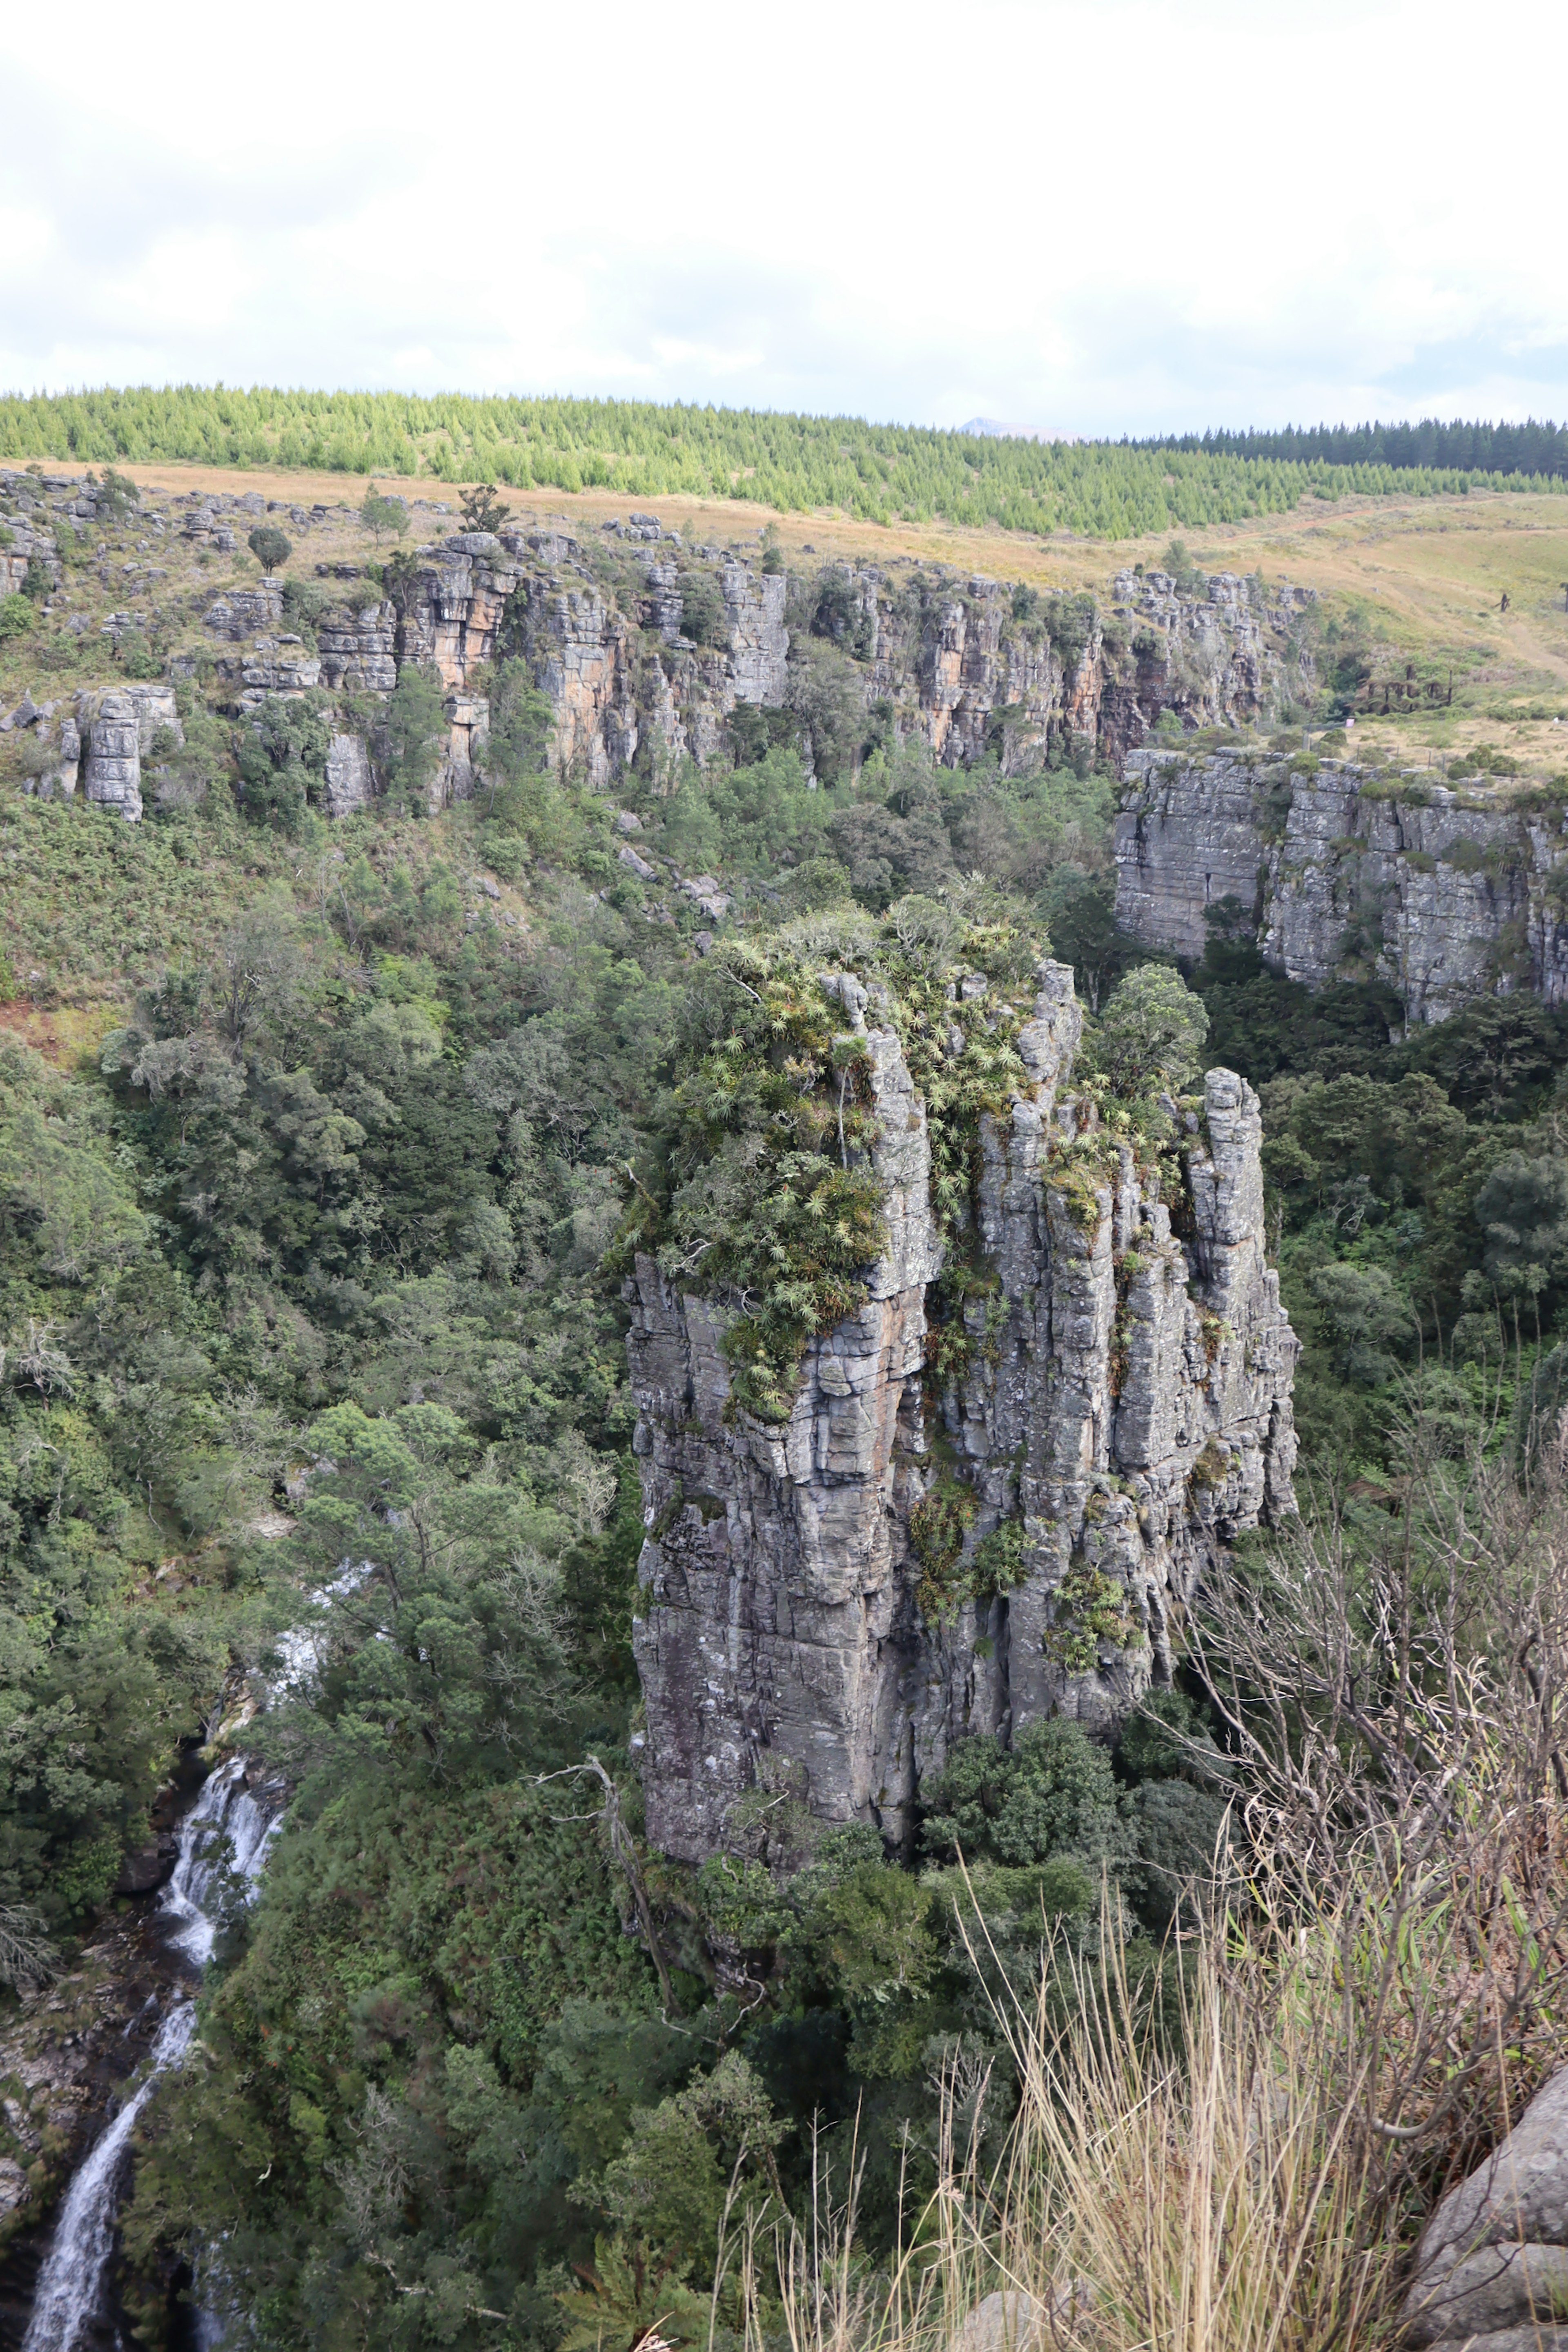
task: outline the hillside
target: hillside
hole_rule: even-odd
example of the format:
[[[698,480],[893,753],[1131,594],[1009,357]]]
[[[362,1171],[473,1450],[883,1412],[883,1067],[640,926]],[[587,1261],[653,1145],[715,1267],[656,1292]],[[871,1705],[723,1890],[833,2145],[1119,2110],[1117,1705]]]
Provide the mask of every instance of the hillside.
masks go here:
[[[783,513],[827,507],[875,522],[931,520],[1115,539],[1292,511],[1307,495],[1441,495],[1466,488],[1552,488],[1556,477],[1392,465],[1372,457],[1342,466],[1190,445],[1046,442],[829,418],[608,402],[357,394],[184,387],[0,398],[0,459],[103,465],[167,461],[494,481],[516,488],[606,488],[624,500],[680,496],[753,499]]]
[[[1283,894],[1344,766],[1324,738],[1352,719],[1368,811],[1334,871],[1448,850],[1378,832],[1451,789],[1477,840],[1443,907],[1552,905],[1568,702],[1568,536],[1548,495],[1378,493],[1115,543],[704,499],[505,487],[487,512],[427,478],[389,515],[347,471],[39,464],[0,475],[0,1517],[5,1745],[0,1762],[0,2327],[19,2326],[64,2191],[174,1990],[200,2003],[195,2038],[140,2110],[110,2269],[116,2326],[147,2352],[184,2343],[193,2294],[233,2343],[593,2352],[646,2339],[762,2352],[787,2338],[773,2241],[858,2180],[867,2298],[953,2212],[970,2251],[882,2340],[944,2346],[973,2297],[1064,2222],[992,2180],[1058,2061],[1037,2038],[1110,2012],[1126,2063],[1170,2049],[1223,1958],[1225,2018],[1249,2021],[1328,2179],[1363,2184],[1353,2228],[1312,2207],[1307,2273],[1354,2240],[1359,2304],[1388,2326],[1420,2215],[1563,2056],[1561,1823],[1542,1814],[1565,1631],[1543,1558],[1559,1537],[1531,1399],[1557,1393],[1568,1315],[1567,1017],[1480,960],[1408,1037],[1371,952],[1321,914],[1309,986],[1265,966],[1239,891],[1261,866]],[[170,1961],[153,1906],[215,1762],[279,1822],[254,1884],[216,1888],[205,1981]],[[1182,779],[1179,937],[1114,898],[1113,829]],[[1459,1832],[1445,1758],[1469,1739],[1473,1869],[1407,1882],[1401,1841]],[[1203,863],[1215,770],[1237,800],[1226,865]],[[1199,1948],[1218,1885],[1250,1939]],[[1331,2039],[1386,2031],[1388,2066]],[[869,2300],[836,2341],[873,2342]]]

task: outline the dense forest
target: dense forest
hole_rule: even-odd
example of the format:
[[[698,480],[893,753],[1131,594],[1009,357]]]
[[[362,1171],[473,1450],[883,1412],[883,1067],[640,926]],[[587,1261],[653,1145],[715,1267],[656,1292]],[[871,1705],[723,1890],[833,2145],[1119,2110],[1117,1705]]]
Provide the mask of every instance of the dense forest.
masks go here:
[[[143,2345],[174,2342],[171,2294],[198,2263],[209,2299],[242,2307],[256,2345],[576,2347],[782,2341],[781,2282],[756,2238],[711,2290],[721,2251],[855,2178],[865,2276],[883,2276],[953,2158],[984,2170],[1031,2100],[1028,2038],[1009,2038],[1007,1999],[1066,2016],[1096,1969],[1127,2012],[1174,2035],[1201,1987],[1171,1941],[1184,1884],[1244,1833],[1237,1801],[1272,1784],[1262,1666],[1231,1643],[1232,1700],[1211,1662],[1226,1623],[1194,1629],[1192,1666],[1108,1748],[1065,1721],[975,1740],[924,1789],[917,1853],[889,1861],[875,1831],[795,1821],[772,1854],[677,1866],[641,1840],[630,1633],[642,1529],[619,1286],[634,1240],[685,1250],[715,1213],[691,1180],[710,1160],[726,1171],[711,1277],[745,1289],[757,1396],[787,1379],[805,1333],[833,1320],[875,1212],[842,1168],[842,1134],[801,1126],[798,1032],[770,1037],[761,977],[857,958],[932,996],[972,962],[1016,981],[1046,948],[1075,965],[1090,1017],[1088,1063],[1121,1117],[1153,1133],[1196,1068],[1224,1061],[1263,1090],[1271,1232],[1305,1356],[1297,1389],[1310,1524],[1329,1528],[1345,1622],[1376,1652],[1392,1559],[1419,1517],[1418,1469],[1530,1461],[1531,1403],[1556,1376],[1568,1290],[1568,1015],[1496,998],[1403,1044],[1380,991],[1348,982],[1312,998],[1262,968],[1239,908],[1216,907],[1204,959],[1150,991],[1107,881],[1115,779],[1089,761],[945,771],[911,742],[807,781],[795,748],[622,780],[615,803],[556,772],[521,668],[491,680],[498,722],[479,796],[430,818],[394,796],[330,827],[300,790],[255,790],[248,738],[208,716],[184,684],[182,784],[132,830],[108,810],[15,795],[0,807],[5,890],[67,966],[117,981],[124,1002],[89,1051],[29,1046],[26,958],[2,968],[12,1027],[0,1033],[1,1538],[0,1954],[15,1987],[47,1978],[103,1915],[181,1743],[192,1749],[248,1689],[268,1701],[243,1736],[291,1790],[258,1904],[235,1904],[204,1998],[198,2047],[146,2110],[125,2221],[128,2302]],[[326,432],[324,403],[149,395],[139,431]],[[618,858],[617,808],[644,856],[719,878],[732,903],[721,936]],[[962,1193],[997,1077],[973,1065],[946,1096],[943,1181]],[[1418,2190],[1477,2144],[1470,2124],[1381,2187],[1385,2240],[1407,2236]],[[536,404],[531,428],[643,431],[657,466],[661,414]],[[424,432],[442,404],[344,402],[345,432]],[[1549,2006],[1519,2026],[1510,2081],[1532,2080],[1552,2039]],[[285,1672],[282,1642],[305,1618],[317,1670]],[[506,929],[487,910],[503,883],[526,916]],[[711,417],[694,465],[737,447]],[[58,408],[109,433],[110,410]],[[1268,1590],[1261,1540],[1242,1568]]]
[[[932,520],[1116,540],[1295,509],[1304,496],[1436,495],[1479,486],[1552,488],[1562,469],[1560,453],[1529,462],[1526,443],[1508,443],[1508,455],[1388,456],[1370,445],[1329,453],[1252,446],[1249,436],[1209,436],[1189,443],[1044,443],[836,418],[615,401],[291,392],[190,386],[0,397],[0,458],[102,466],[171,460],[239,467],[279,467],[464,481],[481,476],[515,488],[605,488],[627,499],[673,496],[748,499],[787,512],[829,508],[874,522]]]
[[[1568,473],[1568,427],[1531,418],[1519,424],[1424,418],[1417,423],[1371,423],[1357,426],[1286,427],[1279,431],[1215,431],[1139,442],[1134,446],[1342,467],[1371,466],[1418,471],[1455,469],[1489,474],[1557,478]]]

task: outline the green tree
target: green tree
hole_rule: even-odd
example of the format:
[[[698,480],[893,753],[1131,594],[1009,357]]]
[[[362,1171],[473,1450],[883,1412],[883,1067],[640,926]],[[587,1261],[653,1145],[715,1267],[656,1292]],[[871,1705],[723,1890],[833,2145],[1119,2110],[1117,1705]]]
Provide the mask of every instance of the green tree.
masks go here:
[[[369,487],[360,510],[362,520],[379,545],[384,535],[389,533],[399,539],[407,530],[409,519],[406,506],[403,499],[384,495],[373,481]]]
[[[1145,1101],[1163,1090],[1173,1093],[1183,1090],[1194,1075],[1209,1025],[1204,1006],[1173,969],[1152,962],[1139,967],[1119,981],[1092,1034],[1092,1051],[1115,1096],[1127,1102]]]
[[[1055,1717],[1028,1725],[1007,1749],[990,1735],[969,1738],[953,1748],[946,1766],[921,1791],[929,1811],[921,1833],[926,1850],[944,1858],[959,1853],[1018,1866],[1063,1858],[1119,1868],[1131,1860],[1132,1842],[1124,1821],[1109,1750],[1090,1741],[1079,1724]]]
[[[1077,982],[1092,1013],[1099,1013],[1101,998],[1140,952],[1136,944],[1119,929],[1115,914],[1114,883],[1068,865],[1055,873],[1042,903],[1054,953],[1073,965]]]
[[[139,507],[141,494],[138,486],[132,478],[106,466],[103,469],[99,484],[100,510],[112,524],[121,525],[127,523]],[[90,483],[94,478],[89,470],[88,479]]]
[[[480,483],[460,491],[459,501],[465,531],[492,533],[498,532],[508,520],[509,509],[496,494],[494,480]]]
[[[275,573],[292,553],[291,543],[281,530],[271,525],[263,524],[256,527],[247,535],[247,544],[266,574]]]
[[[433,669],[405,661],[400,667],[395,688],[388,702],[384,722],[385,770],[387,794],[416,814],[427,808],[429,790],[438,769],[447,732],[442,687]]]

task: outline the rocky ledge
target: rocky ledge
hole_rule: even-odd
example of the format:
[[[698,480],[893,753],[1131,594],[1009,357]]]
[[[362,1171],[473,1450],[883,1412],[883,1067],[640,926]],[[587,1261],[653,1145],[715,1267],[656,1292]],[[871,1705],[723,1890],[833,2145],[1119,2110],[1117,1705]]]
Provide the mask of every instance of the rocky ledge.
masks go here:
[[[649,1837],[668,1853],[698,1860],[734,1841],[749,1790],[787,1788],[824,1820],[876,1823],[895,1848],[909,1842],[919,1784],[967,1733],[1011,1734],[1036,1717],[1062,1711],[1103,1736],[1172,1664],[1173,1622],[1217,1544],[1293,1509],[1291,1381],[1298,1348],[1265,1258],[1258,1098],[1233,1072],[1210,1071],[1199,1104],[1176,1112],[1183,1152],[1156,1163],[1112,1142],[1070,1083],[1081,1022],[1068,968],[1047,962],[1018,1046],[1030,1077],[1005,1117],[984,1119],[971,1234],[985,1274],[964,1315],[968,1346],[931,1351],[926,1296],[944,1260],[931,1206],[925,1109],[877,992],[841,973],[827,979],[864,1040],[879,1126],[871,1162],[883,1183],[888,1242],[858,1314],[811,1343],[788,1421],[771,1426],[735,1405],[721,1342],[734,1306],[681,1289],[643,1257],[626,1288],[645,1520],[636,1646],[647,1711],[641,1746]],[[946,1526],[953,1556],[932,1567]]]

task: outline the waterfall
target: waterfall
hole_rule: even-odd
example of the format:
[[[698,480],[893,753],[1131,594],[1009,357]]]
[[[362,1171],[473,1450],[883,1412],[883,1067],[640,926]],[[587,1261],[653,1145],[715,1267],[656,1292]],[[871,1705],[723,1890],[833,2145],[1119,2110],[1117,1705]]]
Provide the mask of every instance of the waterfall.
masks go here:
[[[77,2352],[100,2309],[112,2252],[124,2157],[134,2126],[160,2075],[179,2063],[193,2035],[195,2000],[183,1995],[173,2001],[154,2040],[146,2075],[98,2138],[71,2181],[38,2282],[22,2352]],[[158,1908],[172,1922],[171,1944],[199,1971],[209,1959],[227,1907],[235,1899],[250,1900],[281,1815],[268,1816],[245,1787],[245,1760],[237,1757],[212,1774],[181,1827],[177,1864]]]

